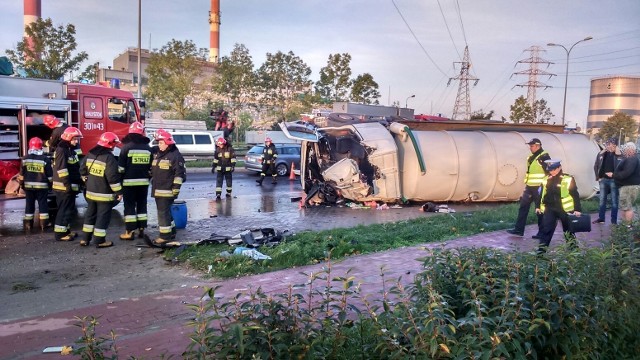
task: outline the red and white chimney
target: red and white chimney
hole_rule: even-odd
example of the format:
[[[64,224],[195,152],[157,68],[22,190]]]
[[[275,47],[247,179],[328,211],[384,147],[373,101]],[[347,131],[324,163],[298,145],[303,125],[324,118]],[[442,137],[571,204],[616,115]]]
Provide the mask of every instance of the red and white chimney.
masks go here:
[[[32,23],[36,22],[41,16],[41,0],[24,0],[24,10],[23,23],[24,21],[23,36],[26,37],[27,35],[25,29]],[[31,48],[33,45],[31,39],[26,40]]]
[[[209,13],[210,35],[209,62],[218,63],[219,61],[219,53],[220,35],[219,31],[220,27],[220,0],[211,0],[210,12]]]

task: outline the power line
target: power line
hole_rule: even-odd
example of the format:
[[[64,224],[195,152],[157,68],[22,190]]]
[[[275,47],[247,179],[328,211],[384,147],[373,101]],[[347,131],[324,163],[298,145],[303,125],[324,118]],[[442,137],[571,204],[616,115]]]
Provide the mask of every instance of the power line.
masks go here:
[[[457,54],[459,59],[462,59],[462,57],[459,52],[457,48],[451,32],[445,16],[439,0],[437,1],[439,8],[441,14],[451,41]]]

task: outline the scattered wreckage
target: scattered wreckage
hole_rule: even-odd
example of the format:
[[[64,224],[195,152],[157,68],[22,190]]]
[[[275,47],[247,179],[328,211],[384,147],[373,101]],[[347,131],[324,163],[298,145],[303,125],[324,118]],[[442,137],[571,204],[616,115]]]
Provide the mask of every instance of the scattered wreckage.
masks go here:
[[[306,195],[304,205],[335,204],[347,200],[362,202],[379,201],[387,203],[422,202],[494,202],[518,200],[524,188],[524,178],[526,171],[526,160],[530,153],[525,143],[535,137],[540,139],[545,150],[554,158],[562,159],[565,172],[574,175],[582,198],[588,198],[596,194],[597,184],[592,168],[592,162],[599,150],[598,145],[583,134],[565,134],[562,126],[542,124],[508,124],[497,122],[442,121],[433,123],[412,121],[400,118],[391,119],[369,116],[342,114],[332,114],[314,123],[300,122],[279,123],[288,138],[302,141],[301,166],[301,182]]]

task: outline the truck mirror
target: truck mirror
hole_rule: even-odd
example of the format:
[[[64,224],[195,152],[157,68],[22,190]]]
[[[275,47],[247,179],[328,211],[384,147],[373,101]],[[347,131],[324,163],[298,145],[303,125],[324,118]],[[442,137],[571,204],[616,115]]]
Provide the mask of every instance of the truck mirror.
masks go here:
[[[141,99],[139,99],[138,102],[139,107],[142,109],[142,108],[146,108],[146,104],[145,100]]]

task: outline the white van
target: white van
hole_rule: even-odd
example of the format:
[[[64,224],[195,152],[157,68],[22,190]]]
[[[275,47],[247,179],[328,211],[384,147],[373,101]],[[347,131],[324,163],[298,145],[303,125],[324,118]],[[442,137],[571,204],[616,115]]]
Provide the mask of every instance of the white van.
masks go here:
[[[172,136],[180,152],[186,160],[200,158],[212,158],[215,151],[215,141],[218,137],[222,136],[222,132],[214,132],[215,134],[204,131],[186,131],[179,131],[169,132]],[[158,144],[154,139],[153,144],[154,145]]]

